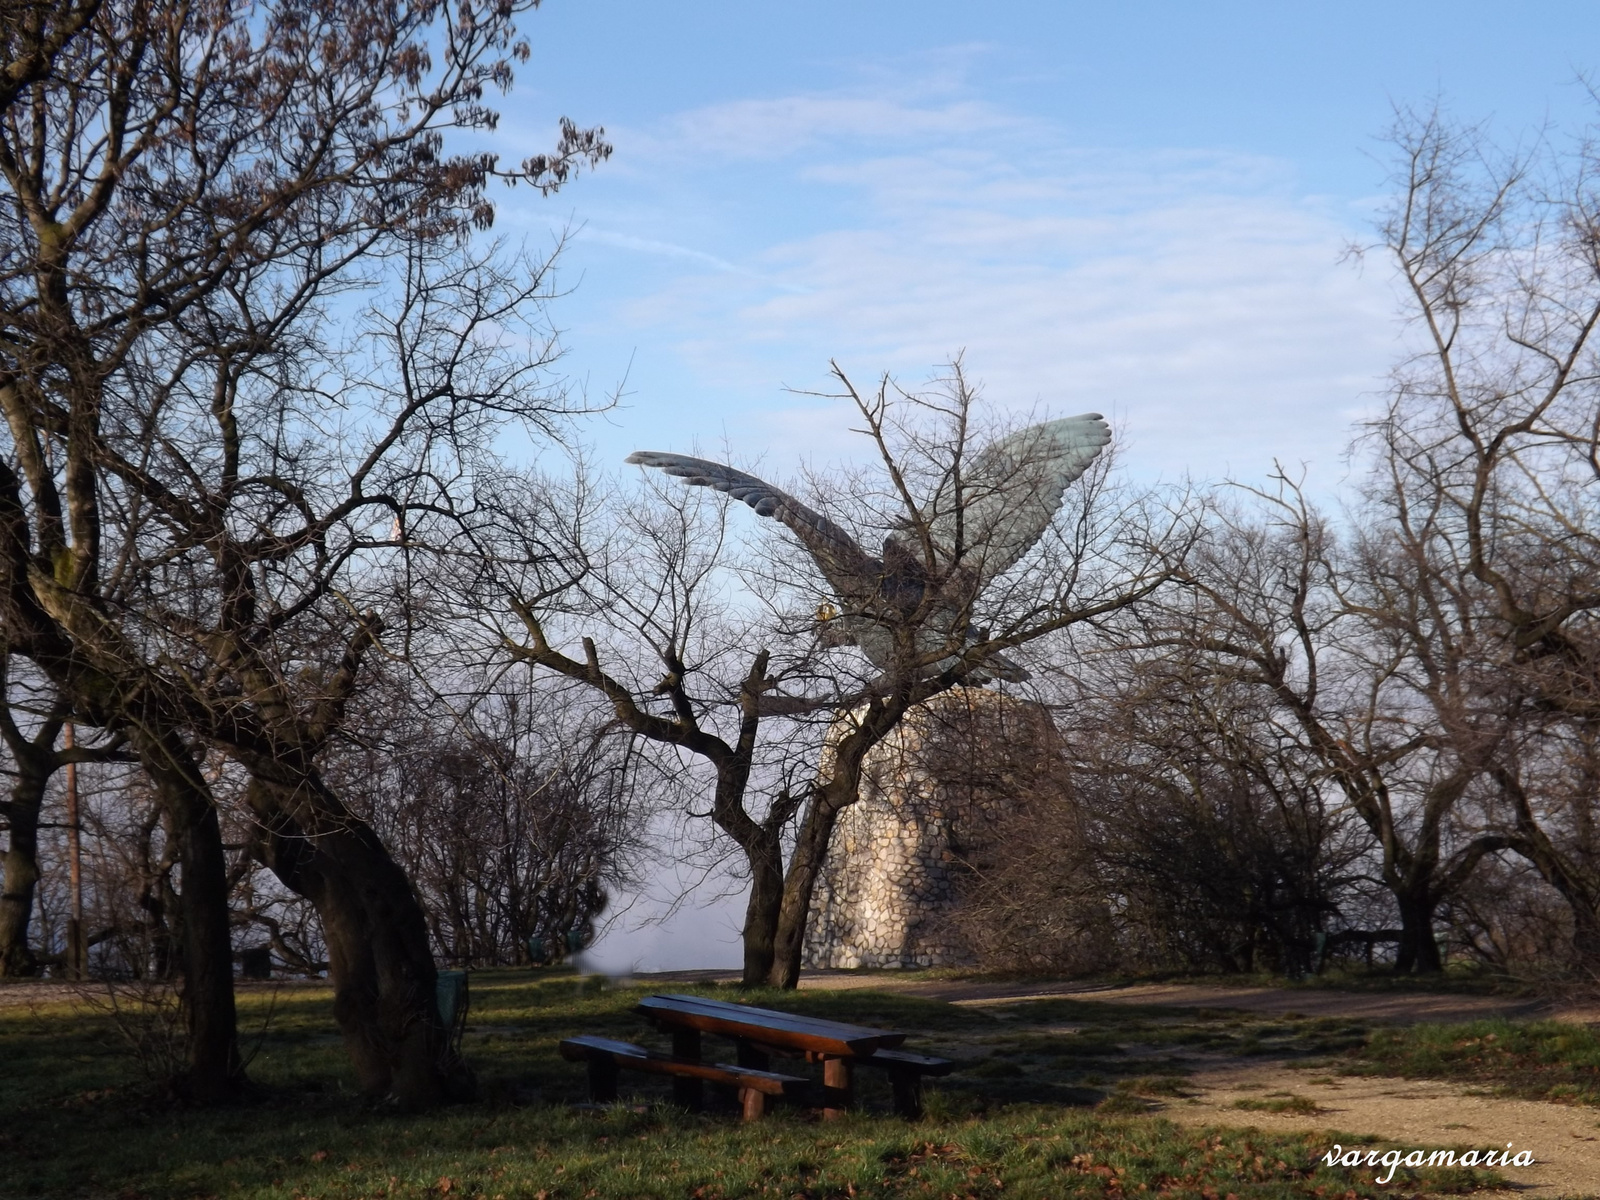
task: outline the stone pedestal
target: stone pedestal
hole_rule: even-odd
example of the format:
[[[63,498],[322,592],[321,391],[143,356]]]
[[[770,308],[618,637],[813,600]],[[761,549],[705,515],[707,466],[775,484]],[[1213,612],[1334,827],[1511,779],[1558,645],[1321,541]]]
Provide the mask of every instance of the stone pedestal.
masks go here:
[[[1051,740],[1048,714],[1038,706],[974,687],[948,692],[908,716],[897,731],[867,755],[860,801],[840,814],[826,864],[815,887],[805,949],[805,965],[819,968],[967,966],[977,961],[946,919],[959,900],[959,878],[975,856],[990,849],[992,821],[1006,801],[1006,771],[988,768],[1015,756],[1019,742],[1043,754]],[[1003,739],[1006,747],[995,754],[995,738]]]

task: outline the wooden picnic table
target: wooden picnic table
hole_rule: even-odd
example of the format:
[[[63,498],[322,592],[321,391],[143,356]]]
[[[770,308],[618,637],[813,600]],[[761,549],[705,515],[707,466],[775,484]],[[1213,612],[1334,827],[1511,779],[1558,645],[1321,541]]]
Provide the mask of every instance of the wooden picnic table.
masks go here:
[[[826,1117],[838,1116],[850,1107],[854,1100],[853,1066],[881,1051],[890,1051],[906,1040],[906,1033],[848,1024],[696,996],[667,994],[646,997],[634,1009],[659,1029],[671,1034],[674,1058],[694,1062],[701,1061],[701,1034],[719,1035],[736,1041],[739,1066],[767,1071],[772,1053],[800,1057],[823,1064],[823,1112]],[[681,1078],[674,1080],[675,1100],[696,1109],[701,1099],[701,1079]]]

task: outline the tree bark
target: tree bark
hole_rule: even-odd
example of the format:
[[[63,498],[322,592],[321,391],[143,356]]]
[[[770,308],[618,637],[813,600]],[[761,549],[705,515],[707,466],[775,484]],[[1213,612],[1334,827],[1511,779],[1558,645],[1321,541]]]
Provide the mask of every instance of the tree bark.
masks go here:
[[[3,889],[0,893],[0,977],[18,977],[34,974],[35,964],[28,938],[36,886],[40,878],[37,838],[38,819],[48,775],[38,779],[20,760],[17,765],[19,774],[9,805],[9,838],[3,866]]]
[[[207,1105],[235,1098],[244,1088],[245,1073],[237,1042],[226,860],[217,810],[190,748],[174,733],[155,735],[139,730],[132,739],[159,801],[168,814],[170,835],[176,840],[182,887],[178,894],[179,943],[182,960],[181,1000],[188,1033],[189,1068],[181,1086],[191,1099]]]
[[[1407,892],[1396,892],[1401,924],[1401,936],[1398,948],[1395,969],[1397,974],[1431,974],[1443,971],[1443,963],[1432,923],[1436,901],[1429,888],[1421,887]]]
[[[769,985],[790,990],[797,987],[801,970],[805,936],[815,884],[825,862],[839,813],[857,801],[865,755],[892,731],[912,705],[912,696],[902,692],[889,701],[871,700],[855,725],[824,757],[831,768],[825,781],[816,786],[806,810],[785,877],[774,948],[774,958],[768,979]],[[921,700],[941,689],[925,684]]]
[[[751,873],[751,884],[742,936],[743,946],[743,967],[741,987],[760,987],[768,982],[772,972],[785,887],[780,840],[775,832],[771,838],[762,840],[770,845],[743,847]]]
[[[798,986],[804,950],[804,941],[815,884],[824,863],[840,811],[855,801],[860,762],[851,781],[841,781],[837,774],[815,795],[803,821],[784,881],[772,962],[767,981],[770,986],[792,990]]]
[[[256,777],[248,789],[249,804],[268,831],[261,850],[262,860],[285,885],[314,904],[323,925],[335,995],[334,1013],[364,1093],[407,1110],[420,1110],[446,1101],[470,1099],[475,1083],[470,1069],[452,1050],[436,1004],[437,974],[429,944],[425,914],[408,880],[369,826],[349,812],[314,771],[298,784]]]

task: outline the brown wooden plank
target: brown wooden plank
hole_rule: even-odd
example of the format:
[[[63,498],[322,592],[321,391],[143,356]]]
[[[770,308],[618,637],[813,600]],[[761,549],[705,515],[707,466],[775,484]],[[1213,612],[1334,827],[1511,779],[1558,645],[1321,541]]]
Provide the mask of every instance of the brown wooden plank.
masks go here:
[[[782,1050],[837,1057],[853,1057],[900,1044],[907,1034],[810,1018],[778,1011],[687,996],[666,995],[647,997],[634,1010],[664,1028],[690,1028]]]
[[[686,1077],[731,1085],[772,1095],[785,1095],[804,1090],[811,1085],[805,1078],[754,1070],[731,1064],[708,1064],[683,1061],[649,1051],[634,1044],[596,1037],[584,1036],[565,1040],[559,1045],[562,1056],[570,1061],[602,1062],[617,1067],[679,1078]]]
[[[899,1032],[764,1008],[699,996],[679,994],[658,994],[646,999],[657,1002],[664,1002],[661,1006],[716,1012],[749,1020],[758,1020],[775,1027],[823,1031],[840,1036],[907,1036]]]
[[[879,1049],[871,1054],[857,1059],[857,1065],[883,1067],[893,1071],[912,1071],[920,1075],[935,1076],[949,1075],[958,1066],[954,1061],[942,1058],[920,1055],[901,1050]]]
[[[823,1119],[835,1119],[844,1116],[854,1104],[854,1085],[851,1059],[828,1059],[824,1064]]]

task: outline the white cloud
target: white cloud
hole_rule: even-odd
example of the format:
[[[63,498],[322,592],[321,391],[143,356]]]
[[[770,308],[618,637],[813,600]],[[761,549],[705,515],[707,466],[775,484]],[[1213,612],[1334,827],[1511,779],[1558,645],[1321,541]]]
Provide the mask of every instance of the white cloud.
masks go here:
[[[856,157],[837,145],[832,160],[809,156],[801,186],[857,192],[861,202],[852,223],[770,243],[751,264],[771,285],[685,273],[626,306],[629,323],[670,341],[694,375],[721,387],[770,394],[776,380],[819,379],[828,358],[917,377],[960,349],[1000,406],[1116,410],[1139,449],[1128,461],[1143,473],[1260,474],[1275,456],[1336,470],[1349,428],[1395,353],[1391,297],[1381,272],[1363,275],[1339,261],[1345,243],[1358,229],[1293,192],[1283,170],[1259,159],[1193,153],[1143,156],[1086,153],[1061,146],[974,145],[962,130],[949,129],[947,145],[894,156]],[[764,431],[787,447],[813,416],[838,414],[809,403],[737,414],[734,430],[757,450]],[[823,131],[826,113],[812,106],[805,128]],[[827,434],[806,450],[836,446]]]

